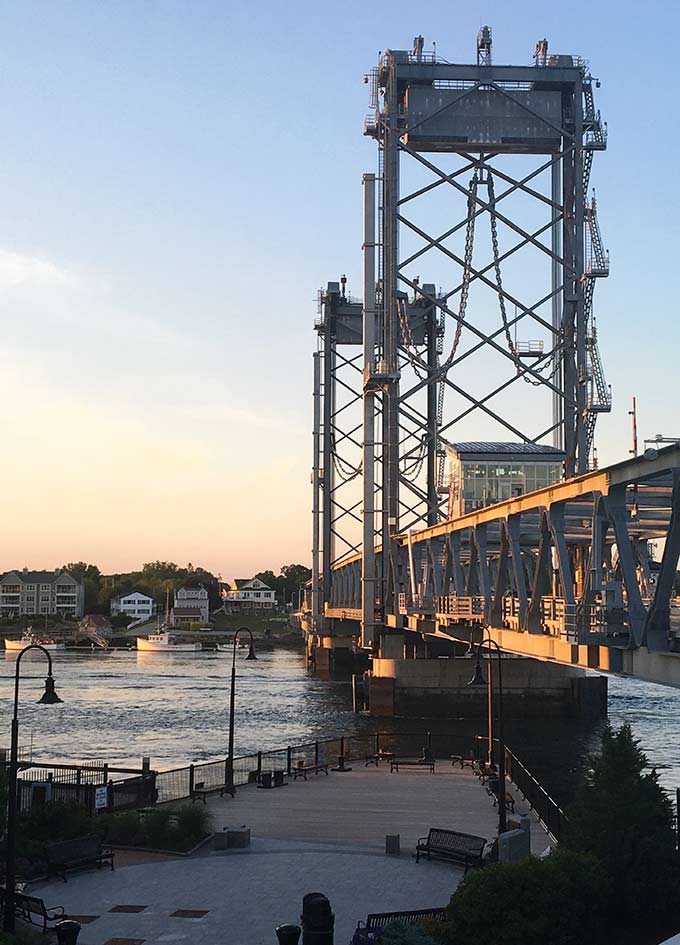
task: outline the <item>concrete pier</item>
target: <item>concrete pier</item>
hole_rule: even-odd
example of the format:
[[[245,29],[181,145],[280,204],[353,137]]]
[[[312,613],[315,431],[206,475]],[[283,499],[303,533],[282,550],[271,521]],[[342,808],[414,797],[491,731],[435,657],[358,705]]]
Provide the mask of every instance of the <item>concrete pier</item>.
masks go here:
[[[488,714],[487,689],[467,685],[474,673],[475,659],[468,656],[430,659],[374,659],[372,672],[365,677],[365,688],[370,714],[376,716],[484,718]],[[605,717],[607,709],[607,678],[580,670],[522,657],[503,656],[503,710],[507,718],[566,717],[570,718],[593,719]],[[488,674],[488,659],[483,659],[484,673]],[[492,674],[497,673],[497,664],[494,659],[491,669]]]

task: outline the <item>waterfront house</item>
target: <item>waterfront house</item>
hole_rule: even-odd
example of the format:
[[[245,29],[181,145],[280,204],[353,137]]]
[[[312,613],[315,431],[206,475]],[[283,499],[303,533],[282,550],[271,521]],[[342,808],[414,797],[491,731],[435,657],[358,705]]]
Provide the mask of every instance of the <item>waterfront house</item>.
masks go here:
[[[256,611],[271,611],[275,606],[275,592],[263,582],[255,577],[251,579],[235,579],[230,584],[224,585],[221,592],[225,613],[238,613]]]
[[[140,592],[133,591],[127,594],[112,598],[110,605],[110,611],[111,615],[124,614],[136,620],[143,618],[149,619],[156,615],[157,609],[156,601],[151,597]]]
[[[62,569],[51,571],[31,571],[24,569],[5,572],[0,578],[0,616],[11,617],[22,615],[54,615],[63,617],[80,618],[84,612],[84,586],[70,571]]]
[[[207,589],[201,584],[187,584],[176,590],[174,596],[174,605],[171,612],[170,621],[173,626],[178,626],[196,623],[209,623],[209,597]]]

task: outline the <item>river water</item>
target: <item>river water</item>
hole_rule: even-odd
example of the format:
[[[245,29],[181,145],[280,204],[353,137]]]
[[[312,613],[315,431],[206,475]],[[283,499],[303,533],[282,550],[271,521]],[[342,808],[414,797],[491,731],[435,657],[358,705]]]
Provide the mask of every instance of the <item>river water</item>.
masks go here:
[[[44,657],[29,655],[23,658],[20,697],[20,745],[32,749],[35,760],[80,762],[94,759],[138,767],[143,756],[151,756],[152,766],[159,770],[226,755],[231,657],[208,652],[196,654],[145,654],[134,651],[65,653],[54,654],[54,675],[63,705],[47,706],[38,705],[46,668]],[[235,754],[239,755],[358,731],[483,731],[483,723],[449,720],[372,720],[352,713],[350,682],[319,677],[306,672],[303,654],[295,650],[278,649],[260,654],[257,662],[247,662],[240,651],[237,658]],[[616,726],[628,721],[667,789],[680,788],[680,690],[610,676],[609,683],[609,721]],[[509,722],[505,741],[558,800],[568,802],[589,753],[597,748],[603,723],[531,720]],[[0,668],[0,747],[8,746],[16,657],[6,654]]]

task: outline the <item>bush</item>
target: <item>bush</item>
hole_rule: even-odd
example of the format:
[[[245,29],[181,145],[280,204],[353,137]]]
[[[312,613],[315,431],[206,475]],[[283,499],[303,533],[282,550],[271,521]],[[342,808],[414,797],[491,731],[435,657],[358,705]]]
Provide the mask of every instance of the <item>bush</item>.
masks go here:
[[[211,816],[208,807],[203,804],[182,803],[176,806],[173,810],[179,834],[188,839],[193,839],[197,842],[210,832],[211,824]]]
[[[171,822],[172,814],[171,808],[167,807],[157,807],[144,815],[143,822],[144,831],[148,845],[152,847],[163,848],[168,848],[177,839],[174,835],[173,826]]]
[[[87,811],[75,802],[52,802],[42,806],[31,808],[28,812],[21,814],[18,821],[17,838],[17,854],[31,861],[42,858],[45,846],[50,843],[86,836],[93,833],[93,821]]]
[[[452,945],[468,945],[471,940],[477,945],[571,945],[578,942],[596,945],[603,941],[599,906],[606,891],[606,878],[595,858],[569,851],[558,850],[543,861],[530,857],[518,863],[492,865],[467,875],[454,894],[447,909],[449,920],[441,940]]]

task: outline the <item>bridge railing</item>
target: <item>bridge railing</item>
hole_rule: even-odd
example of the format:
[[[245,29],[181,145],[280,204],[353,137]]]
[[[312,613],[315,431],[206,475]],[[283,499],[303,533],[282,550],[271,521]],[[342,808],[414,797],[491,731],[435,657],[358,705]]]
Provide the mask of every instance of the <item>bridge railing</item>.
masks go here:
[[[469,596],[446,595],[436,598],[436,605],[437,613],[451,617],[463,621],[479,622],[484,619],[484,608],[485,602],[483,597],[479,595]]]

